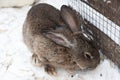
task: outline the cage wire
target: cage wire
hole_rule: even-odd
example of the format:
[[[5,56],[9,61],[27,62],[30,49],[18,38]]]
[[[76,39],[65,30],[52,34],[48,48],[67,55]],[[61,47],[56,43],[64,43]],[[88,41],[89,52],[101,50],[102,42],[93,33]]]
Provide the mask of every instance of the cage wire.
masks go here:
[[[85,22],[83,26],[83,30],[87,33],[86,34],[93,38],[93,45],[94,45],[102,51],[102,53],[103,53],[111,60],[120,67],[120,26],[119,28],[120,24],[120,13],[119,15],[120,9],[120,0],[69,0],[69,5],[73,7],[77,11],[81,14],[84,19]]]

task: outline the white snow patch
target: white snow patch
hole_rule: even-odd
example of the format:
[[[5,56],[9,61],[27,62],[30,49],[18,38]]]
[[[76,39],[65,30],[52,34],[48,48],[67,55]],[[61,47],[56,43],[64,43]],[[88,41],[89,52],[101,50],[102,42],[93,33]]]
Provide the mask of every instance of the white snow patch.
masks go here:
[[[34,4],[32,3],[36,0],[0,0],[0,7],[21,7],[27,5]]]
[[[120,75],[119,70],[113,63],[106,59],[100,63],[96,69],[89,71],[79,71],[75,73],[69,73],[66,71],[62,69],[57,69],[58,75],[56,76],[51,76],[45,73],[43,67],[36,67],[31,64],[31,54],[23,42],[22,37],[22,26],[25,19],[27,13],[30,8],[30,6],[25,6],[27,7],[19,8],[6,8],[0,9],[0,80],[118,80],[120,79]],[[67,0],[59,0],[61,1],[55,0],[43,0],[43,2],[47,1],[47,3],[49,3],[57,7],[59,9],[62,4],[67,4]],[[73,75],[73,77],[70,76]]]

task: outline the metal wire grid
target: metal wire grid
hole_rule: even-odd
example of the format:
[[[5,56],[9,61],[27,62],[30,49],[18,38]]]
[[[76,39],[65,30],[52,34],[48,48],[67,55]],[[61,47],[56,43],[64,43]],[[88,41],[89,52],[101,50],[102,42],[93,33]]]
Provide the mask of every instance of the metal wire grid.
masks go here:
[[[69,5],[70,5],[78,11],[83,17],[84,18],[94,25],[103,32],[107,35],[114,41],[119,45],[120,45],[120,27],[110,20],[101,14],[97,11],[86,4],[80,0],[71,0],[69,1]],[[110,11],[108,15],[111,15]],[[102,36],[98,35],[96,35],[100,37]],[[108,8],[105,8],[106,11]],[[102,5],[98,5],[99,7]],[[116,3],[115,1],[114,5]]]
[[[119,19],[116,18],[116,15],[118,18],[117,12],[116,14],[112,14],[114,13],[109,11],[111,10],[107,10],[110,9],[105,5],[107,4],[102,4],[104,5],[97,3],[93,3],[94,6],[92,6],[88,3],[85,2],[88,1],[100,1],[100,2],[101,4],[101,1],[103,1],[103,0],[86,0],[82,1],[84,0],[69,0],[69,5],[73,7],[77,11],[81,14],[85,21],[85,26],[84,24],[83,29],[87,34],[88,32],[88,35],[92,37],[94,42],[93,45],[98,45],[95,47],[99,46],[98,47],[101,51],[103,53],[111,60],[120,67],[120,27],[116,24],[119,24],[120,22],[120,21],[118,22]],[[114,12],[119,10],[117,8],[118,4],[116,7],[115,3],[116,5],[118,3],[116,3],[118,0],[115,0],[113,8]],[[114,9],[115,7],[117,9],[115,10]],[[108,0],[104,0],[105,1],[109,1]],[[101,7],[102,6],[104,7]]]

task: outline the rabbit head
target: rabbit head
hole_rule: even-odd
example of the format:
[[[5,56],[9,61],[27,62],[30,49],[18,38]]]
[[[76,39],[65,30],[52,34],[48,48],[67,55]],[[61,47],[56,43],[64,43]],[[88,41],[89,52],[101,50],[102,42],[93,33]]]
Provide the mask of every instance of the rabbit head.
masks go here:
[[[81,16],[78,16],[78,13],[76,12],[70,7],[63,5],[61,8],[61,15],[63,19],[64,23],[65,21],[66,26],[62,26],[56,27],[56,29],[55,30],[47,31],[43,32],[43,35],[51,40],[57,44],[61,46],[62,46],[68,50],[66,51],[72,55],[72,59],[74,62],[79,68],[80,69],[89,69],[87,68],[91,69],[95,68],[99,63],[100,62],[100,58],[98,50],[91,44],[90,40],[88,41],[83,34],[80,27],[84,23],[83,20]]]

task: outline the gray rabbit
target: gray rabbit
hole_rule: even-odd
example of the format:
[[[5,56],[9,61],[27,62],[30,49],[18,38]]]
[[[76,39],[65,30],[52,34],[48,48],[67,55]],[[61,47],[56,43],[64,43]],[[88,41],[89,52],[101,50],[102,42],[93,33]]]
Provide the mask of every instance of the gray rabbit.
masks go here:
[[[91,45],[90,41],[86,40],[86,39],[83,35],[80,27],[83,23],[83,20],[81,16],[74,10],[71,7],[64,5],[61,7],[61,10],[59,10],[48,4],[43,3],[36,5],[31,8],[28,13],[25,21],[23,27],[23,37],[24,41],[27,46],[31,51],[33,54],[32,59],[36,65],[43,66],[45,66],[45,70],[47,73],[55,75],[56,73],[55,67],[63,68],[69,70],[80,70],[93,69],[99,64],[100,60],[100,58],[98,50]]]

